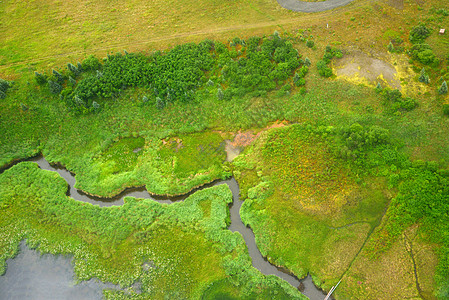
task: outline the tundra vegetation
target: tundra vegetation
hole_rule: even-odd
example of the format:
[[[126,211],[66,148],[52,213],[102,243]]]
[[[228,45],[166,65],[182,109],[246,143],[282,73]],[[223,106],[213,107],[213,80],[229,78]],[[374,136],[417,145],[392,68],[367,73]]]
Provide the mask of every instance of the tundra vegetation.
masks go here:
[[[196,191],[183,202],[167,205],[144,199],[126,198],[123,207],[102,208],[66,197],[67,185],[57,174],[39,169],[33,162],[18,162],[42,153],[49,162],[62,165],[76,175],[76,188],[100,197],[112,197],[128,187],[143,186],[153,195],[178,195],[215,180],[236,176],[244,202],[241,212],[242,221],[253,229],[258,247],[267,260],[301,277],[311,274],[316,284],[327,291],[342,278],[335,299],[400,299],[405,295],[426,299],[445,299],[449,297],[448,183],[449,139],[449,101],[446,82],[449,78],[447,35],[437,35],[442,24],[447,24],[449,7],[435,0],[420,4],[405,1],[402,8],[379,2],[355,1],[359,6],[342,8],[331,15],[325,12],[312,16],[274,9],[274,3],[235,1],[226,8],[220,1],[205,1],[180,5],[181,17],[165,12],[166,1],[155,1],[154,8],[137,9],[139,0],[100,8],[103,24],[92,18],[57,13],[35,25],[54,28],[57,35],[42,39],[46,31],[33,28],[33,11],[19,2],[0,3],[0,21],[9,20],[1,36],[10,36],[0,50],[0,106],[0,202],[0,274],[7,270],[6,260],[16,255],[21,240],[42,252],[73,255],[77,281],[93,278],[120,284],[126,291],[104,291],[105,298],[272,299],[304,298],[295,288],[273,276],[264,276],[253,267],[241,235],[228,231],[231,193],[225,185]],[[356,46],[368,52],[380,53],[397,68],[401,88],[390,87],[381,76],[372,86],[336,79],[334,63]],[[197,5],[211,12],[200,19],[221,36],[193,34],[175,41],[165,37],[173,27],[181,38],[184,30],[192,33],[198,17],[188,12]],[[238,133],[254,137],[254,141],[232,162],[225,162],[225,139],[238,143]],[[128,32],[129,27],[112,20],[125,8],[143,19],[158,20],[151,24],[136,22],[136,37]],[[156,26],[149,34],[153,42],[138,44],[146,27]],[[33,34],[26,38],[14,31],[29,25]],[[66,34],[66,24],[81,26],[82,30]],[[27,39],[43,40],[32,47],[22,47]],[[336,21],[323,29],[322,16]],[[137,281],[143,286],[141,295],[131,286]],[[258,26],[239,26],[245,18]],[[49,9],[39,0],[28,5]],[[54,55],[71,50],[70,59]],[[136,51],[116,51],[131,45]],[[233,21],[242,29],[229,29]],[[217,29],[217,19],[227,30]],[[187,26],[177,28],[174,19]]]

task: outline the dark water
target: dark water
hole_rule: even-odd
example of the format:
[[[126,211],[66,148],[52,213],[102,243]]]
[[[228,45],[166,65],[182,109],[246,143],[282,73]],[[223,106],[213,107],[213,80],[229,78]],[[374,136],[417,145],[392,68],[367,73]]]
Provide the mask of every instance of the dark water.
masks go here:
[[[0,299],[5,300],[38,300],[61,299],[73,300],[86,299],[101,299],[103,289],[112,288],[118,288],[111,284],[105,284],[99,281],[93,280],[85,281],[75,285],[74,280],[74,272],[71,263],[71,257],[60,256],[56,256],[48,254],[41,255],[38,251],[30,250],[23,241],[20,246],[20,251],[16,258],[7,261],[8,267],[6,274],[0,277]]]
[[[38,252],[28,249],[25,245],[21,245],[21,252],[16,258],[7,261],[8,267],[6,274],[0,277],[0,299],[100,299],[102,289],[115,287],[111,285],[107,285],[93,281],[84,282],[77,285],[73,284],[74,273],[70,263],[71,258],[58,256],[46,255],[40,256]],[[230,209],[231,224],[228,230],[240,232],[245,241],[254,267],[266,275],[275,275],[285,280],[295,287],[301,286],[301,291],[312,300],[321,300],[325,298],[326,294],[314,285],[310,276],[300,280],[294,276],[282,271],[268,262],[261,254],[256,245],[253,231],[242,223],[239,212],[243,201],[240,200],[238,183],[232,178],[224,181],[217,181],[202,187],[203,188],[226,183],[233,193],[233,203]],[[74,188],[76,178],[64,168],[51,166],[41,155],[30,160],[37,163],[43,169],[57,172],[70,184],[68,195],[77,200],[87,202],[101,206],[123,205],[125,196],[140,198],[152,199],[161,203],[171,203],[175,201],[182,201],[195,191],[179,197],[152,196],[143,188],[131,188],[126,190],[118,196],[111,198],[102,198],[90,196]]]

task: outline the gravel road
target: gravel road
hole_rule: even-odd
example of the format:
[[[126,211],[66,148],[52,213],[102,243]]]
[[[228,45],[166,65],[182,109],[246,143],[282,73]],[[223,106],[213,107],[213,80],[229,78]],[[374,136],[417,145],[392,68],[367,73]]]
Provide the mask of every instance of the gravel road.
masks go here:
[[[283,7],[289,10],[301,12],[309,12],[307,13],[315,12],[319,12],[333,9],[334,8],[346,5],[355,0],[329,0],[321,2],[306,2],[298,0],[277,0],[278,3]]]

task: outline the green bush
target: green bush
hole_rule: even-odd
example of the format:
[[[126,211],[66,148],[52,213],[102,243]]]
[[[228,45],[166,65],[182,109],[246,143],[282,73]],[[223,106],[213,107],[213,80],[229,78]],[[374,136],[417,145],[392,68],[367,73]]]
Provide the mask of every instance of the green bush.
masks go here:
[[[411,42],[415,44],[417,43],[421,43],[429,36],[431,32],[430,31],[425,25],[421,24],[418,25],[412,28],[411,32],[410,30],[409,38]]]
[[[388,88],[384,88],[381,93],[384,99],[383,103],[386,108],[386,111],[390,113],[394,113],[398,111],[408,111],[412,110],[418,106],[418,103],[413,99],[408,97],[404,98],[399,90],[396,89],[392,90]]]
[[[6,95],[7,90],[11,87],[11,83],[6,80],[0,78],[0,91],[4,93]]]
[[[324,60],[319,60],[316,65],[317,67],[318,73],[323,77],[330,77],[333,75],[332,70],[327,64]]]
[[[449,104],[443,104],[443,111],[444,115],[449,116]]]
[[[427,44],[416,44],[412,46],[411,51],[411,57],[416,60],[426,65],[430,65],[438,61],[430,46]]]
[[[308,39],[306,42],[306,46],[310,48],[313,48],[314,46],[315,45],[313,40]]]
[[[82,65],[82,70],[89,71],[93,71],[97,70],[101,68],[101,64],[97,57],[94,56],[94,55],[90,55],[82,62],[81,67]],[[79,66],[78,69],[79,71]]]

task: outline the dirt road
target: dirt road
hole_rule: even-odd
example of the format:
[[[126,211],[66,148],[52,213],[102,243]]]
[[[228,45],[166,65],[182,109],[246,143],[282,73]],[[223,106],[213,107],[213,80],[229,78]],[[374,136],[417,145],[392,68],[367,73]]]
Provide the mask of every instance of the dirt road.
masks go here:
[[[309,12],[307,13],[315,12],[319,12],[333,9],[334,8],[346,5],[355,0],[330,0],[319,2],[306,2],[298,0],[277,0],[278,3],[283,7],[289,10],[300,12]]]

